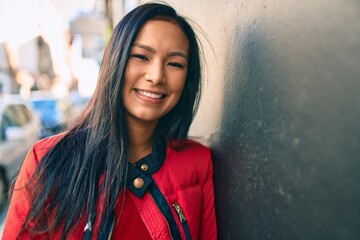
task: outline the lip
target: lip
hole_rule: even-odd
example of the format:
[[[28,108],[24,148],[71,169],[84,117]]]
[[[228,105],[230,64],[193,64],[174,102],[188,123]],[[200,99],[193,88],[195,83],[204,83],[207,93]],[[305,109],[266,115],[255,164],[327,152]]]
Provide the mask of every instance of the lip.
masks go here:
[[[163,101],[167,96],[167,94],[161,91],[148,90],[144,89],[139,89],[135,88],[134,90],[137,97],[142,100],[148,103],[159,103]]]

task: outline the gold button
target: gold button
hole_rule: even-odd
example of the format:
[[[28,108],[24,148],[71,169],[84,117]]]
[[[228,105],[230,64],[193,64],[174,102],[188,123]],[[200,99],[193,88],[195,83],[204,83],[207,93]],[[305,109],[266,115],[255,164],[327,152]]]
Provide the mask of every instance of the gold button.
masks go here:
[[[141,170],[146,171],[148,170],[148,165],[146,164],[142,164],[141,166]]]
[[[140,189],[138,188],[142,188],[144,185],[144,180],[141,178],[135,178],[133,182],[134,187]]]

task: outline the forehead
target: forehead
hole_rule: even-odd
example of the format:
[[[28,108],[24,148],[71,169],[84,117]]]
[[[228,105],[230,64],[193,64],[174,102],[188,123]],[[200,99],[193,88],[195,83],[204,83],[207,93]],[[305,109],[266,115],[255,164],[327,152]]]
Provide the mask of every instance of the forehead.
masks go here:
[[[148,44],[153,47],[158,47],[162,46],[167,47],[180,48],[180,50],[184,50],[188,51],[189,43],[188,39],[183,31],[179,25],[174,20],[170,19],[153,19],[148,21],[141,27],[135,40],[134,45],[138,43],[144,44]]]

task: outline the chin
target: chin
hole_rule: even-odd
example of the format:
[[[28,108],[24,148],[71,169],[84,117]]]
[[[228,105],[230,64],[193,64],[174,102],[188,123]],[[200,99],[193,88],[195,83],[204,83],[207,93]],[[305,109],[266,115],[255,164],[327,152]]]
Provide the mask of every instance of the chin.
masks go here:
[[[153,115],[155,114],[145,114],[143,111],[142,113],[136,114],[137,113],[133,114],[128,114],[132,117],[131,118],[138,120],[137,121],[147,122],[149,123],[158,122],[158,121],[163,115],[161,114],[157,115],[159,114]]]

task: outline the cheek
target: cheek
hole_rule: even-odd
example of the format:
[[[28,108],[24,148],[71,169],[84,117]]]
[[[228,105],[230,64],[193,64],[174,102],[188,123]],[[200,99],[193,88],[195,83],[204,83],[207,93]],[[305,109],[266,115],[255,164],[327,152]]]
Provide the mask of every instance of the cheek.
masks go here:
[[[136,78],[134,71],[130,68],[126,68],[124,76],[123,88],[122,92],[125,93],[129,91],[130,90],[132,85]]]
[[[173,88],[172,86],[173,90],[177,93],[181,93],[180,94],[182,93],[185,86],[186,78],[186,73],[184,74],[180,77],[173,83]]]
[[[126,79],[128,78],[126,77],[125,77],[121,92],[122,92],[122,96],[123,104],[126,100],[127,102],[128,95],[130,91],[130,85]]]
[[[179,82],[181,83],[177,83],[176,87],[175,90],[176,88],[176,93],[177,93],[181,95],[183,91],[185,86],[185,82]]]
[[[179,81],[181,82],[177,82],[173,89],[174,99],[175,102],[172,104],[175,106],[177,104],[181,97],[185,88],[185,81]]]
[[[129,59],[129,60],[126,66],[125,70],[125,74],[124,76],[126,80],[131,82],[132,81],[140,74],[142,74],[143,69],[144,68],[136,64],[133,60]]]
[[[128,68],[128,66],[125,70],[124,81],[124,86],[128,85],[129,81],[131,81],[133,75],[131,69]]]

